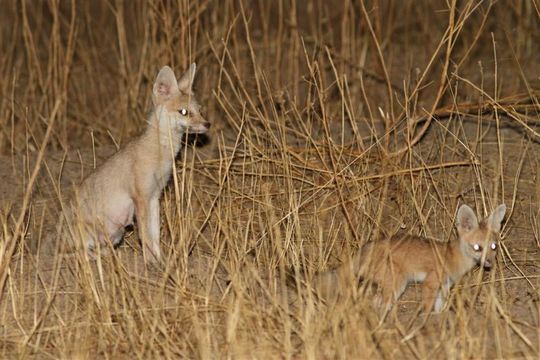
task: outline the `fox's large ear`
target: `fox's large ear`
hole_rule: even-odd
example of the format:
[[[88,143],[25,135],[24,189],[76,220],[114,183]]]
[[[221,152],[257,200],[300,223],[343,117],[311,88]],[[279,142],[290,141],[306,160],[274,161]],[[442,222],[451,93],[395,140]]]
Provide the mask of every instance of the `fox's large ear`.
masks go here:
[[[173,95],[179,91],[179,89],[177,81],[173,71],[169,66],[164,66],[158,74],[153,87],[153,98],[155,105],[159,104],[168,99]]]
[[[460,236],[465,234],[477,228],[478,228],[478,221],[475,213],[470,207],[466,205],[462,205],[459,209],[457,215],[456,225],[458,233]]]
[[[498,233],[501,229],[501,224],[506,212],[506,205],[504,204],[500,204],[489,217],[487,220],[487,224],[490,226],[491,230]]]
[[[178,86],[180,90],[186,94],[191,94],[196,71],[196,64],[192,63],[189,68],[183,76],[182,74],[182,76],[178,82]]]

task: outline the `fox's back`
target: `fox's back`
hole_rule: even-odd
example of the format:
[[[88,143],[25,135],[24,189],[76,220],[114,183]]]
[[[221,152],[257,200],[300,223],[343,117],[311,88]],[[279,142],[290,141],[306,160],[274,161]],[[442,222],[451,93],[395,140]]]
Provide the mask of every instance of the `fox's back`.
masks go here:
[[[129,146],[125,148],[121,149],[93,171],[79,186],[79,197],[81,201],[86,201],[89,199],[99,200],[103,198],[107,198],[113,192],[118,191],[118,188],[129,188],[132,176],[130,170],[132,166],[132,157],[129,151]],[[112,174],[107,177],[102,174]]]
[[[388,271],[393,272],[399,272],[412,280],[421,280],[427,274],[432,271],[444,268],[443,264],[448,263],[450,254],[447,243],[443,243],[438,241],[412,235],[396,235],[389,239],[385,239],[367,244],[362,251],[362,257],[369,260],[371,264],[369,271],[372,277],[376,278],[381,275],[385,276]]]

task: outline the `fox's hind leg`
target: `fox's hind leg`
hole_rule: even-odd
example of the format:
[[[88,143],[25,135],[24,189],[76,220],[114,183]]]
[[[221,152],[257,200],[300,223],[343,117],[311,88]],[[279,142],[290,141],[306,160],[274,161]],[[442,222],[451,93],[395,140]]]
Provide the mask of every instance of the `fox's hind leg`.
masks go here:
[[[102,222],[101,221],[96,224],[86,224],[83,229],[84,230],[82,234],[83,238],[83,244],[85,249],[91,258],[94,259],[99,256],[106,256],[110,254],[110,249],[119,244],[123,237],[125,230],[122,224],[114,223],[110,221]]]
[[[382,293],[382,297],[375,297],[375,304],[380,307],[382,304],[381,315],[379,325],[382,325],[388,314],[392,308],[394,302],[397,301],[405,289],[407,284],[407,279],[402,274],[399,268],[395,268],[382,270],[382,274],[376,278],[376,281],[380,286]]]

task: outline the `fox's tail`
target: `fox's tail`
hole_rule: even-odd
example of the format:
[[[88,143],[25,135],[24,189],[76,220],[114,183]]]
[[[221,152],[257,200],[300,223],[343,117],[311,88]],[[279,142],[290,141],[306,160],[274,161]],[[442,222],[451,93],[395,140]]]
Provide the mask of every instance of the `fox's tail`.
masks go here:
[[[318,297],[326,301],[329,301],[337,299],[344,289],[343,285],[344,279],[342,278],[343,268],[344,265],[339,266],[341,267],[327,270],[323,272],[316,274],[312,281],[312,285]]]
[[[312,282],[314,288],[321,298],[329,300],[349,294],[358,287],[360,281],[370,279],[370,269],[372,266],[369,255],[372,249],[370,244],[365,246],[353,256],[346,260],[336,268],[321,272],[315,275]]]
[[[328,301],[331,297],[330,295],[338,290],[337,284],[339,283],[338,274],[339,268],[336,268],[317,273],[310,277],[302,268],[300,271],[292,269],[287,270],[287,284],[291,290],[295,290],[299,294],[306,294],[310,293],[321,300]]]

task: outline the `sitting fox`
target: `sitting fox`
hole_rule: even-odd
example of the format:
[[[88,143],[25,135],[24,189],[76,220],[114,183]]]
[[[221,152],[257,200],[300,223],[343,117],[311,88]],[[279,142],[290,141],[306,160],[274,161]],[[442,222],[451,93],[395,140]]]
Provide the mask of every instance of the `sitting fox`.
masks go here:
[[[498,237],[507,207],[503,203],[486,219],[479,223],[475,214],[469,206],[463,204],[458,210],[456,223],[458,239],[447,243],[432,241],[418,236],[404,235],[369,243],[348,262],[336,269],[317,274],[315,278],[315,286],[323,298],[327,298],[332,294],[338,294],[341,287],[356,283],[360,279],[371,280],[382,290],[382,301],[385,312],[390,309],[393,302],[398,300],[410,282],[423,282],[423,307],[426,314],[434,308],[435,312],[440,312],[443,308],[451,286],[476,265],[489,269],[494,265],[498,247]]]
[[[64,214],[68,225],[63,227],[63,236],[71,239],[82,238],[87,251],[91,254],[99,247],[110,241],[114,246],[121,241],[127,225],[131,225],[136,217],[139,236],[141,240],[145,262],[156,263],[161,261],[160,240],[160,196],[170,178],[175,158],[180,149],[183,135],[186,131],[192,133],[206,133],[211,125],[200,115],[200,107],[195,98],[192,89],[196,68],[194,62],[188,70],[178,81],[170,67],[166,66],[160,70],[153,86],[153,99],[154,109],[149,118],[147,127],[143,134],[129,143],[100,166],[84,180],[76,190],[75,196]]]

